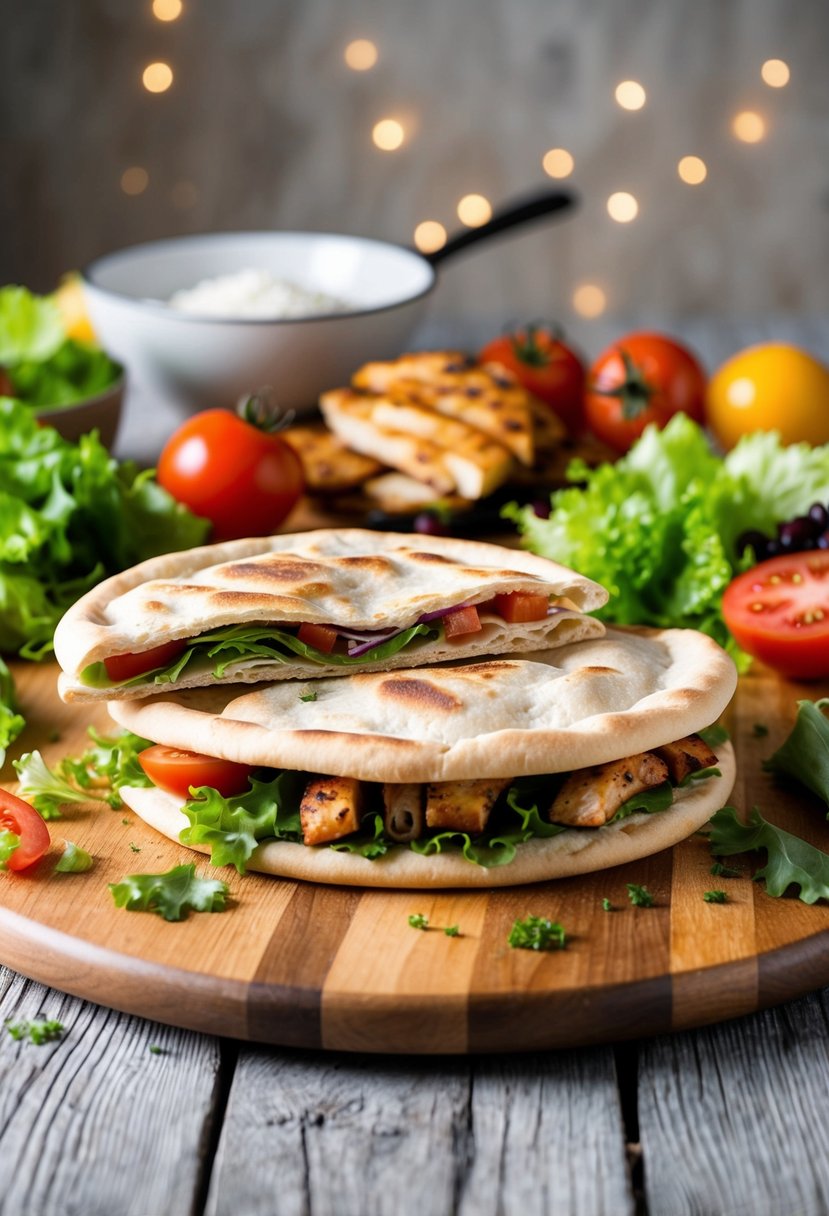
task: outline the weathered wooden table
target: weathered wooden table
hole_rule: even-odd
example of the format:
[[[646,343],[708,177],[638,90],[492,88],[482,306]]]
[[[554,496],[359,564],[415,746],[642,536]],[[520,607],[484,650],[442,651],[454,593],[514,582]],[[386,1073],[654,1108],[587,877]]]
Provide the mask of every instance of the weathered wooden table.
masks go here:
[[[73,999],[0,969],[0,1019],[57,1018],[67,1027],[63,1041],[38,1047],[0,1036],[0,1216],[256,1216],[342,1216],[462,1214],[617,1216],[816,1216],[829,1211],[829,1162],[824,1137],[829,1115],[829,1006],[826,992],[717,1027],[636,1043],[534,1056],[424,1059],[322,1054],[239,1045],[147,1022]],[[828,325],[740,327],[707,324],[682,328],[711,364],[747,341],[773,336],[827,351]]]

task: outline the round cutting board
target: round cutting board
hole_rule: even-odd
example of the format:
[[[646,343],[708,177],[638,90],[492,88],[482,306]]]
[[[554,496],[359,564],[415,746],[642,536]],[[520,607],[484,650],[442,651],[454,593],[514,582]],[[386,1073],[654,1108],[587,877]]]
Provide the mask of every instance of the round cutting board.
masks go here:
[[[524,1050],[578,1045],[665,1032],[744,1014],[829,983],[829,907],[771,898],[746,875],[738,879],[713,878],[707,842],[698,835],[669,851],[599,874],[514,889],[432,892],[344,889],[210,869],[205,859],[160,837],[127,810],[67,807],[64,819],[50,824],[53,849],[31,875],[0,874],[0,961],[31,978],[104,1005],[195,1030],[284,1045],[359,1051],[441,1053]],[[825,809],[810,796],[780,790],[761,770],[761,760],[779,745],[792,724],[797,696],[818,696],[821,689],[795,686],[760,670],[742,680],[728,720],[737,753],[738,779],[731,801],[741,809],[758,803],[765,816],[829,850]],[[194,859],[199,873],[223,876],[231,887],[231,902],[223,914],[192,914],[182,923],[167,923],[154,914],[116,910],[106,884],[133,872],[160,872]],[[64,707],[56,697],[54,667],[17,664],[14,672],[28,726],[14,753],[40,747],[48,763],[84,750],[87,726],[113,731],[104,708]],[[507,937],[514,920],[530,914],[558,919],[567,931],[567,949],[543,954],[508,947]],[[96,865],[85,874],[56,874],[53,866],[66,838],[92,852]],[[644,884],[656,898],[653,909],[632,908],[627,899],[626,883]],[[727,905],[707,904],[702,894],[713,887],[728,890]],[[421,932],[407,924],[410,913],[424,914],[433,928]],[[459,936],[449,938],[440,929],[458,924]]]

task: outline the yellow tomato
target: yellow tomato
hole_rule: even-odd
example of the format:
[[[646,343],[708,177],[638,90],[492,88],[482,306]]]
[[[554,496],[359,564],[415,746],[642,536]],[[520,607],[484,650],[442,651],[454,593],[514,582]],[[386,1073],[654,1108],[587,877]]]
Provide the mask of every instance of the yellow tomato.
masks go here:
[[[802,350],[790,345],[776,343],[754,346],[739,352],[721,366],[709,381],[706,405],[707,422],[724,448],[731,449],[743,434],[756,430],[777,430],[784,445],[804,440],[816,446],[829,442],[829,368]]]
[[[96,336],[87,312],[81,278],[75,271],[64,276],[54,293],[53,298],[61,313],[67,336],[83,342],[95,343]]]

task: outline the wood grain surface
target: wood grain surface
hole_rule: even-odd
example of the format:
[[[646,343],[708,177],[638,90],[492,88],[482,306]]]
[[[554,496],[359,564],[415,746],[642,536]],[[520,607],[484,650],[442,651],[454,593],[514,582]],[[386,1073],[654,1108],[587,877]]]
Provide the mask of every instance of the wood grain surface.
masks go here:
[[[159,837],[129,812],[80,807],[52,825],[53,849],[31,876],[1,875],[0,959],[24,975],[110,1007],[192,1029],[285,1045],[367,1052],[453,1053],[543,1049],[635,1037],[712,1022],[774,1004],[829,982],[829,908],[770,898],[749,878],[713,879],[706,841],[695,836],[675,849],[598,875],[493,892],[359,891],[227,873],[233,903],[223,915],[195,915],[172,925],[153,915],[114,909],[106,884],[133,872],[160,872],[195,856]],[[779,744],[790,726],[798,694],[818,695],[759,671],[743,680],[729,718],[740,770],[733,800],[740,807],[759,804],[766,815],[826,848],[829,836],[822,811],[814,800],[777,788],[761,770],[761,759]],[[83,750],[87,726],[109,727],[105,711],[62,706],[54,690],[54,668],[18,665],[15,672],[29,726],[20,743],[25,750],[42,744],[47,760]],[[509,949],[506,939],[513,921],[530,913],[560,920],[569,932],[567,950],[545,954]],[[92,852],[96,865],[86,874],[58,875],[52,867],[66,837]],[[654,909],[632,909],[624,891],[627,882],[644,883],[657,899]],[[459,923],[459,938],[409,928],[408,915],[423,912],[435,927]],[[727,905],[706,905],[702,893],[716,885],[728,889]],[[768,726],[768,737],[754,737],[755,722]],[[609,897],[616,911],[603,912],[601,898]]]

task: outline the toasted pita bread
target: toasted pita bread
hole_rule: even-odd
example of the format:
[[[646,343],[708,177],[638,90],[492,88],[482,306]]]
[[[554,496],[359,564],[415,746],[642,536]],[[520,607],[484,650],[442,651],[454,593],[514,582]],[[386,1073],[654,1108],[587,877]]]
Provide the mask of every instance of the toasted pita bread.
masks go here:
[[[604,633],[602,624],[582,614],[601,606],[608,597],[599,585],[539,556],[478,542],[347,529],[327,530],[235,541],[155,558],[102,582],[70,608],[55,632],[55,652],[63,670],[58,687],[65,700],[132,698],[158,693],[165,686],[148,678],[122,687],[83,679],[84,670],[108,657],[151,650],[168,641],[193,638],[229,626],[328,624],[351,630],[407,629],[424,617],[463,604],[483,604],[499,593],[519,591],[546,595],[562,601],[555,613],[538,621],[511,625],[487,609],[481,612],[482,629],[458,641],[448,642],[438,625],[436,638],[416,637],[414,644],[384,659],[360,662],[359,671],[389,670],[485,654],[530,651]],[[220,677],[225,683],[341,676],[354,668],[334,661],[322,663],[298,654],[230,657]],[[175,682],[178,688],[216,684],[215,660],[195,655]]]
[[[609,631],[608,637],[519,660],[503,660],[427,669],[412,676],[371,675],[315,683],[316,701],[303,702],[295,689],[274,685],[235,696],[228,690],[196,690],[150,701],[113,703],[109,710],[119,724],[169,746],[217,755],[246,764],[332,774],[374,782],[433,782],[565,772],[602,764],[683,738],[713,721],[727,705],[737,683],[733,663],[713,641],[690,630]],[[653,814],[637,814],[600,828],[566,830],[551,838],[526,841],[509,864],[482,870],[453,851],[425,857],[401,845],[374,862],[351,853],[282,842],[262,843],[253,855],[252,867],[269,873],[335,883],[382,886],[492,886],[538,881],[608,867],[657,851],[689,835],[726,801],[734,780],[734,758],[729,744],[716,749],[722,774],[676,790],[672,808]],[[122,790],[125,801],[155,828],[174,839],[187,824],[178,799],[155,789]]]
[[[733,750],[728,742],[716,749],[721,775],[675,791],[674,804],[666,811],[653,814],[636,814],[598,829],[570,829],[547,839],[534,838],[518,846],[515,858],[507,865],[485,868],[466,861],[459,853],[422,856],[402,846],[375,860],[326,848],[313,848],[300,844],[273,841],[260,843],[247,864],[250,870],[286,878],[349,886],[426,889],[431,888],[488,888],[519,885],[575,876],[609,868],[654,854],[692,835],[728,800],[736,775]],[[127,787],[120,790],[123,799],[148,825],[177,843],[181,830],[189,825],[179,799],[156,788]],[[209,853],[209,847],[188,845],[198,851]]]
[[[561,772],[601,764],[683,738],[716,720],[737,687],[732,659],[711,639],[693,630],[668,630],[608,630],[606,636],[517,659],[493,659],[391,674],[380,673],[314,681],[307,688],[317,699],[303,702],[306,686],[281,683],[245,691],[222,688],[165,693],[147,700],[110,703],[110,716],[137,734],[178,748],[215,755],[246,764],[331,773],[376,782],[444,781]]]

